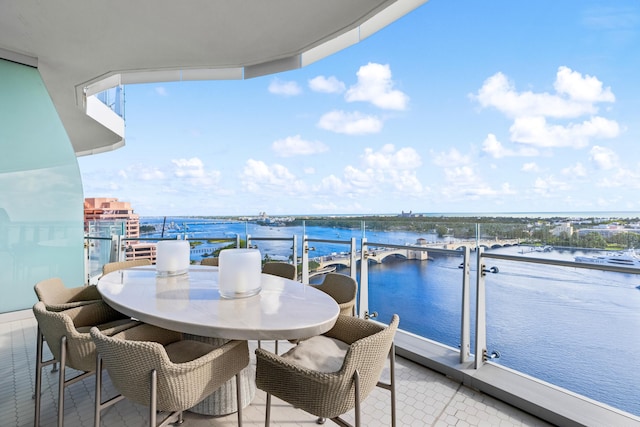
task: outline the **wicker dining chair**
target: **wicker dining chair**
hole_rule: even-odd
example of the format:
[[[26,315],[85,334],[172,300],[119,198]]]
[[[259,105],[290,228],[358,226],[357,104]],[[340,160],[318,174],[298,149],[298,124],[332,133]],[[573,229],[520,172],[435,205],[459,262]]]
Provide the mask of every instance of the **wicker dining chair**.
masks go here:
[[[54,277],[37,282],[34,286],[34,290],[38,300],[44,303],[47,310],[52,311],[60,311],[94,303],[101,302],[102,298],[96,286],[92,285],[67,288],[62,280],[58,277]],[[36,386],[32,397],[36,400],[37,412],[39,414],[40,397],[38,392],[42,385],[37,381],[41,379],[41,370],[44,366],[53,365],[51,372],[55,373],[58,369],[56,359],[42,360],[44,339],[39,327],[37,333],[36,354],[40,355],[36,363]]]
[[[181,333],[146,324],[142,324],[110,337],[104,334],[97,328],[92,328],[90,332],[99,354],[96,367],[96,372],[101,372],[103,363],[115,388],[126,398],[136,403],[149,407],[149,425],[155,427],[157,412],[170,412],[160,425],[165,425],[177,416],[179,424],[183,421],[182,416],[183,411],[194,406],[235,376],[236,380],[236,390],[238,425],[242,426],[242,411],[240,383],[238,373],[249,364],[249,353],[247,341],[232,340],[218,347],[208,343],[183,338]],[[102,377],[100,373],[97,377],[96,389],[97,393],[95,412],[95,425],[99,426],[101,410],[113,403],[100,404],[99,391]]]
[[[351,277],[343,274],[335,273],[329,273],[325,275],[322,283],[315,285],[313,284],[309,285],[326,293],[336,300],[340,308],[340,314],[351,316],[355,315],[355,308],[357,292],[357,282]]]
[[[395,314],[387,327],[371,321],[349,316],[340,315],[333,328],[326,334],[303,341],[282,356],[260,349],[256,349],[256,386],[267,393],[266,404],[265,426],[269,426],[272,395],[322,419],[328,418],[343,426],[350,426],[340,416],[355,408],[355,427],[361,426],[361,403],[377,385],[391,392],[391,425],[396,426],[395,377],[395,349],[393,341],[399,322],[399,317]],[[386,364],[387,357],[389,357],[390,383],[379,382],[380,376]]]
[[[54,311],[48,310],[43,302],[38,302],[32,307],[38,326],[38,334],[42,334],[53,356],[53,360],[59,362],[57,424],[62,427],[64,423],[64,392],[66,387],[93,374],[96,364],[95,346],[89,333],[90,327],[97,327],[106,334],[113,334],[134,326],[139,323],[123,315],[110,307],[105,303],[101,301],[92,304],[88,304],[61,311]],[[42,385],[42,368],[49,363],[42,362],[43,344],[39,341],[36,358],[35,413],[34,418],[36,426],[40,424],[41,391]],[[72,378],[66,379],[66,367],[82,372]]]
[[[101,301],[102,298],[96,286],[92,285],[67,288],[64,283],[60,278],[55,277],[43,280],[35,284],[34,290],[39,301],[43,302],[48,310],[53,311],[60,311],[76,307]]]
[[[102,275],[105,275],[114,271],[130,268],[138,266],[144,266],[151,265],[151,261],[148,259],[134,259],[136,260],[119,261],[108,263],[103,265],[102,271]]]
[[[293,280],[297,280],[297,273],[295,265],[284,262],[268,262],[263,265],[262,269],[262,273],[269,274]]]
[[[219,258],[217,257],[205,257],[207,258],[203,258],[200,263],[201,265],[210,266],[219,266]]]

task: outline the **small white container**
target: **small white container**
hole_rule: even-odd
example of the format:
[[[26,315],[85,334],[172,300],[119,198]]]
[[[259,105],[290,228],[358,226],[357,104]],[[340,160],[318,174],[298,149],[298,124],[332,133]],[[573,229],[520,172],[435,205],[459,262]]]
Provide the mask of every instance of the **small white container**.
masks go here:
[[[258,294],[261,289],[261,256],[259,250],[255,249],[226,249],[219,252],[219,293],[224,298],[240,298],[252,296]]]
[[[156,270],[158,276],[175,276],[187,273],[190,265],[190,246],[188,241],[182,240],[168,240],[166,241],[158,241],[156,248]]]

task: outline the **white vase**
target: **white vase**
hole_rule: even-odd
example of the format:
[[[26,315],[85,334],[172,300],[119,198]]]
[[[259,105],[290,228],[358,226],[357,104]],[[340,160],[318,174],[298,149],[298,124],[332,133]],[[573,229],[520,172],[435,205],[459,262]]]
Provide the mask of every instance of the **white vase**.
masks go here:
[[[156,270],[158,276],[174,276],[187,273],[190,265],[190,246],[188,241],[182,240],[168,240],[166,241],[158,241],[156,248]]]
[[[255,249],[226,249],[219,252],[219,289],[220,295],[224,298],[238,298],[247,297],[258,294],[261,289],[261,256],[259,250]]]

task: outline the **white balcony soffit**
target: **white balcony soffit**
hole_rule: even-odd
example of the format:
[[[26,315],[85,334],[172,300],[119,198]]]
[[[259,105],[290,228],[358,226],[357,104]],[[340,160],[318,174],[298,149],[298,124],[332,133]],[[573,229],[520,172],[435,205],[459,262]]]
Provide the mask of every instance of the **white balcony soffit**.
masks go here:
[[[255,77],[302,67],[310,64],[362,40],[420,6],[428,0],[235,0],[187,0],[179,2],[164,0],[115,0],[107,2],[72,0],[45,2],[34,0],[2,0],[0,19],[0,57],[38,68],[78,156],[111,150],[123,145],[123,137],[85,114],[86,97],[116,85],[166,81],[239,79]]]

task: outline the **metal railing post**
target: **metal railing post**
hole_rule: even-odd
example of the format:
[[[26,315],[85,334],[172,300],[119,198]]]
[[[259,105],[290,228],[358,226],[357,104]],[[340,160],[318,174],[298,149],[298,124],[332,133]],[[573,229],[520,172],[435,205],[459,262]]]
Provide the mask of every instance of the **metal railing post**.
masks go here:
[[[471,353],[470,342],[470,325],[471,321],[470,316],[470,247],[464,247],[463,264],[462,296],[461,319],[461,332],[460,355],[460,363],[464,363],[468,361]]]
[[[112,235],[111,240],[111,245],[109,258],[109,262],[112,262],[119,261],[120,251],[121,239],[119,235]]]
[[[357,281],[357,249],[355,236],[351,238],[350,247],[350,274],[351,278],[352,278]]]
[[[368,255],[367,244],[367,239],[363,237],[361,243],[360,279],[359,288],[358,290],[357,299],[356,315],[359,317],[364,317],[365,313],[368,313],[368,263],[367,259]]]
[[[307,236],[303,234],[303,239],[302,262],[301,260],[302,268],[302,276],[301,280],[303,284],[309,284],[309,244]]]
[[[484,363],[484,356],[486,352],[486,306],[485,283],[485,269],[483,257],[483,247],[476,247],[477,257],[476,284],[476,290],[477,294],[476,299],[476,337],[475,357],[474,368],[479,369]]]
[[[298,273],[297,252],[297,236],[294,234],[292,238],[292,262],[295,268],[296,278],[298,277]]]

